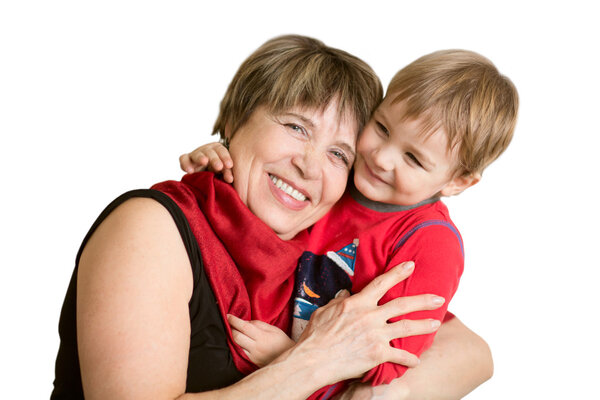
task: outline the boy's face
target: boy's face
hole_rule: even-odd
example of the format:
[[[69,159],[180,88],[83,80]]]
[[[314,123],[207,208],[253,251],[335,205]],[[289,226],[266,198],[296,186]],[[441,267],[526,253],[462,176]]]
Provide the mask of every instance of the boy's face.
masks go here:
[[[442,128],[430,134],[422,134],[420,119],[402,120],[404,102],[392,104],[391,99],[386,97],[360,135],[357,147],[357,156],[354,166],[354,180],[356,188],[369,199],[384,203],[402,205],[412,205],[437,195],[449,196],[458,193],[477,181],[465,181],[469,177],[454,177],[453,172],[457,163],[457,157],[448,147],[447,135]]]

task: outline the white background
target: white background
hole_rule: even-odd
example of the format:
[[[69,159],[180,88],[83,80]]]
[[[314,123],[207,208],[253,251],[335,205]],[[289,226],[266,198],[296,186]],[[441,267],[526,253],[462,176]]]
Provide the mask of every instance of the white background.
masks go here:
[[[597,359],[600,355],[598,343],[598,217],[595,193],[598,180],[600,81],[598,13],[585,1],[551,2],[362,1],[253,1],[242,2],[126,1],[3,1],[0,6],[0,236],[1,373],[0,398],[47,398],[51,390],[54,362],[58,344],[57,321],[77,249],[89,226],[108,202],[127,189],[145,187],[164,179],[179,179],[178,155],[212,139],[209,135],[224,90],[242,60],[265,40],[287,32],[310,35],[364,58],[379,74],[385,87],[395,71],[419,56],[440,48],[467,48],[486,55],[517,84],[521,98],[520,118],[514,140],[507,152],[487,170],[480,185],[447,202],[466,243],[466,270],[451,309],[469,326],[488,341],[495,357],[495,377],[471,394],[468,399],[599,398]]]

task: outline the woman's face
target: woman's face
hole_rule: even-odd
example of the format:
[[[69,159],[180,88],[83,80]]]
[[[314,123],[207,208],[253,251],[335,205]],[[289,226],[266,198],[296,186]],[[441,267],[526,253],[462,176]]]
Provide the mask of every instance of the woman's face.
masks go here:
[[[338,118],[337,102],[333,101],[323,111],[296,107],[277,115],[269,113],[265,107],[258,108],[249,119],[234,135],[230,142],[230,151],[234,164],[234,188],[251,211],[270,227],[284,240],[291,239],[302,230],[312,225],[325,214],[342,195],[355,157],[355,145],[358,127],[353,117]]]

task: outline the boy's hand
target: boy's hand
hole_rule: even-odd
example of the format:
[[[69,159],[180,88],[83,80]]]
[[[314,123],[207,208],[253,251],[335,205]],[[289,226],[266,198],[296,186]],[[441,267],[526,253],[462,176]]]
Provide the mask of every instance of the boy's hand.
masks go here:
[[[199,147],[190,153],[184,154],[179,158],[181,169],[187,173],[193,173],[207,169],[210,171],[223,174],[223,179],[229,183],[233,183],[233,174],[232,172],[233,162],[227,149],[220,143],[210,143]]]
[[[252,362],[258,366],[262,367],[268,364],[282,353],[295,345],[295,342],[291,339],[280,329],[259,320],[245,321],[228,313],[227,318],[232,330],[232,337],[235,343],[241,347]]]

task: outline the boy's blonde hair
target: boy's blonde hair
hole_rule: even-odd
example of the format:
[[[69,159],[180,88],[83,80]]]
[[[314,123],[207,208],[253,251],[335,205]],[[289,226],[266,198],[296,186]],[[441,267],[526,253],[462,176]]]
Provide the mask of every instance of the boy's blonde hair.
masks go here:
[[[338,100],[338,115],[340,119],[346,116],[354,117],[360,132],[370,118],[372,111],[380,102],[383,96],[383,89],[380,80],[367,63],[348,53],[328,46],[318,40],[300,35],[285,35],[267,41],[243,62],[230,84],[220,105],[220,111],[213,130],[213,134],[219,134],[225,139],[225,129],[227,125],[232,136],[245,123],[256,108],[265,105],[271,113],[283,112],[295,106],[319,109],[323,109],[333,100]]]
[[[391,81],[386,96],[392,96],[392,103],[404,101],[405,119],[422,118],[424,132],[433,132],[442,127],[447,134],[450,148],[456,149],[459,162],[454,174],[459,175],[468,175],[474,173],[480,173],[506,149],[512,138],[516,122],[518,106],[518,93],[512,82],[506,77],[500,74],[494,64],[486,58],[474,52],[462,50],[443,50],[426,55],[416,60],[398,72]]]

